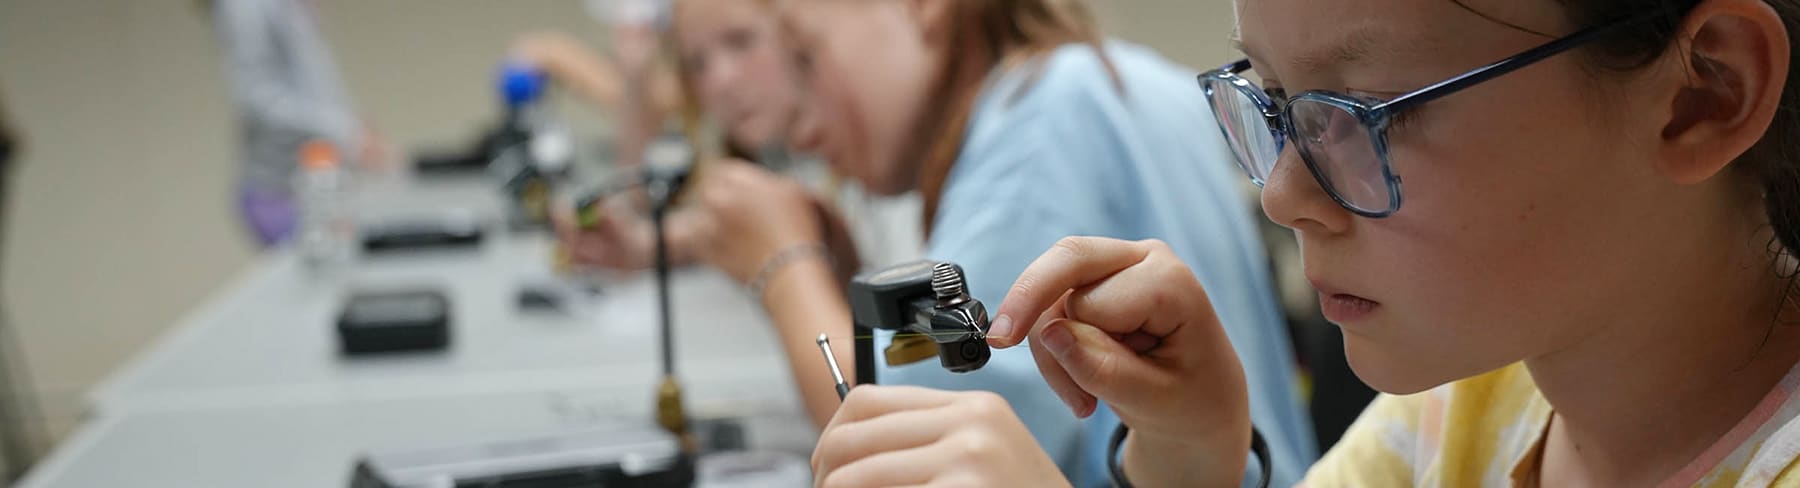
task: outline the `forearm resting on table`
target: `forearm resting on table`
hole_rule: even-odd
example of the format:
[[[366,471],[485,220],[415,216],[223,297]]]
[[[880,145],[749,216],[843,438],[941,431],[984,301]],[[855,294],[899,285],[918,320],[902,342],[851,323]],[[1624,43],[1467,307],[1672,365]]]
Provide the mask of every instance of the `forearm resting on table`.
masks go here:
[[[512,56],[542,70],[558,83],[588,102],[608,111],[618,111],[631,97],[648,97],[654,110],[671,111],[678,107],[679,93],[676,86],[671,86],[673,77],[660,68],[652,68],[648,79],[634,84],[627,73],[614,63],[612,59],[589,47],[581,40],[563,33],[546,32],[528,35],[515,43]],[[634,90],[631,85],[649,83],[642,90]]]
[[[1240,487],[1246,465],[1250,442],[1248,423],[1241,429],[1224,429],[1206,439],[1162,439],[1134,430],[1130,433],[1122,449],[1120,462],[1126,476],[1135,487],[1146,488],[1177,487]]]
[[[763,300],[790,363],[791,371],[802,399],[816,425],[822,427],[829,422],[840,403],[828,366],[816,343],[817,336],[822,332],[832,339],[831,346],[847,383],[855,378],[852,341],[852,319],[840,285],[829,262],[821,259],[808,259],[790,264],[770,277]]]
[[[587,101],[608,110],[618,107],[626,92],[623,76],[617,68],[599,53],[589,48],[578,39],[559,32],[544,32],[527,35],[515,43],[511,56],[541,70],[561,85]]]

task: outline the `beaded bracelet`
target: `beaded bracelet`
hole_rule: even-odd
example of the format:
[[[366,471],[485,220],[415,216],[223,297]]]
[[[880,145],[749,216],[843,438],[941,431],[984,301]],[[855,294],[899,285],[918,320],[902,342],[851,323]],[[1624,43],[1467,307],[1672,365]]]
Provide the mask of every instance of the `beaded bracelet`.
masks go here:
[[[1107,453],[1107,465],[1115,488],[1134,488],[1124,474],[1123,469],[1119,462],[1119,451],[1130,429],[1122,423],[1114,430]],[[1252,425],[1251,451],[1258,461],[1260,474],[1260,478],[1256,487],[1261,488],[1268,488],[1272,472],[1272,464],[1266,443],[1258,430]]]
[[[833,260],[830,252],[824,245],[816,243],[794,245],[777,252],[766,260],[758,273],[748,285],[750,290],[759,300],[763,298],[766,286],[776,273],[791,264],[810,258],[822,258],[828,261]]]

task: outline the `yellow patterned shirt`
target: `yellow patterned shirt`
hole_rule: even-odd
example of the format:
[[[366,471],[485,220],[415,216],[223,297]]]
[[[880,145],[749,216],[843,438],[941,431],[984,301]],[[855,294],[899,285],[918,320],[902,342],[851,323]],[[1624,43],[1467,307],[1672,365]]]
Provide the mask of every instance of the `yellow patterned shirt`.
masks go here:
[[[1477,487],[1532,486],[1537,468],[1538,455],[1552,412],[1521,363],[1410,396],[1380,395],[1345,433],[1341,441],[1311,469],[1301,486],[1322,487]],[[1708,450],[1660,486],[1743,487],[1800,487],[1800,471],[1793,462],[1800,456],[1800,422],[1795,421],[1800,411],[1800,367],[1793,369],[1742,421]]]

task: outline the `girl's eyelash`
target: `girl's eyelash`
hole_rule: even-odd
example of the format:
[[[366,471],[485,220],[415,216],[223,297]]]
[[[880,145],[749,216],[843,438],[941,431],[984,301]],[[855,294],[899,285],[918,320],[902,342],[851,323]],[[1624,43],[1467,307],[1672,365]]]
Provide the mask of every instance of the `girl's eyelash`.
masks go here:
[[[1392,131],[1403,131],[1413,123],[1419,119],[1419,111],[1424,108],[1420,106],[1415,106],[1392,112],[1388,116],[1388,128]],[[1369,99],[1376,103],[1386,103],[1396,96],[1394,95],[1380,95],[1361,93],[1355,93],[1355,94]]]
[[[1407,109],[1394,112],[1389,116],[1389,129],[1397,131],[1405,129],[1418,119],[1420,107],[1414,107]]]
[[[1389,117],[1388,128],[1393,131],[1404,130],[1419,118],[1419,112],[1424,108],[1415,106],[1410,108],[1392,113]],[[1279,103],[1289,101],[1289,95],[1284,88],[1276,87],[1266,87],[1262,90],[1271,99]],[[1386,97],[1362,95],[1378,101],[1386,101]]]

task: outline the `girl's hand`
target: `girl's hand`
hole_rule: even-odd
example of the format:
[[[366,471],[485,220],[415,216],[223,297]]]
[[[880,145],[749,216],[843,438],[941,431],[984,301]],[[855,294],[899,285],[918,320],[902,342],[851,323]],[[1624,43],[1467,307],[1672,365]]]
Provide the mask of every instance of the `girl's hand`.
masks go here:
[[[647,218],[643,217],[632,201],[636,195],[622,194],[594,203],[599,208],[581,209],[577,211],[596,213],[598,217],[586,226],[581,225],[574,211],[563,211],[563,207],[553,205],[552,220],[562,244],[572,262],[578,266],[623,271],[635,271],[650,268],[654,263],[655,245],[653,223]],[[671,248],[685,247],[678,232],[671,239]]]
[[[909,486],[952,487],[994,487],[998,486],[1067,487],[1068,483],[1003,398],[989,392],[948,392],[914,387],[862,385],[854,388],[822,434],[812,460],[816,486],[831,488]]]
[[[699,176],[695,190],[701,205],[713,224],[700,252],[703,259],[742,283],[749,283],[776,254],[795,247],[824,245],[823,226],[816,199],[796,181],[747,162],[729,160],[710,165]]]
[[[1125,242],[1106,238],[1065,238],[1027,268],[1003,300],[988,338],[994,347],[1010,347],[1030,336],[1032,352],[1046,381],[1079,417],[1091,416],[1099,399],[1105,401],[1132,431],[1125,448],[1127,475],[1139,486],[1235,485],[1243,472],[1249,444],[1250,421],[1244,373],[1199,281],[1166,244],[1158,241]]]

